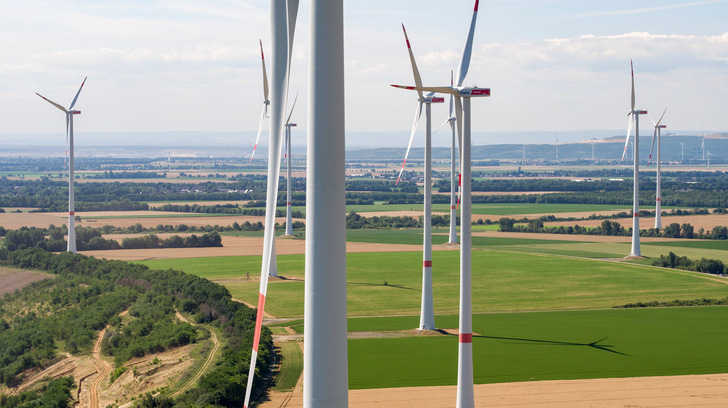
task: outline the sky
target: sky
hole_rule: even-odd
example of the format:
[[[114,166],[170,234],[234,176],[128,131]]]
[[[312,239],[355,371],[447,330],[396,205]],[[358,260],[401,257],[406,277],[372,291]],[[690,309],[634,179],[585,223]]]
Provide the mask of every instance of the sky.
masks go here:
[[[259,38],[269,56],[271,43],[269,1],[259,0],[65,0],[1,0],[0,5],[0,118],[0,135],[63,134],[64,121],[62,113],[36,96],[35,92],[68,106],[85,76],[89,76],[77,103],[76,134],[93,133],[99,142],[108,143],[114,132],[239,132],[241,144],[252,144],[258,126],[263,98]],[[465,84],[492,88],[492,97],[473,100],[473,131],[492,133],[493,142],[507,142],[509,132],[569,132],[594,129],[610,136],[626,127],[630,96],[630,59],[634,60],[637,106],[657,117],[667,108],[664,121],[669,130],[694,129],[728,132],[728,0],[648,0],[644,1],[526,0],[481,0],[472,60]],[[395,132],[398,136],[386,140],[393,146],[405,145],[417,101],[414,92],[392,88],[390,84],[413,84],[412,73],[400,24],[405,24],[425,85],[448,85],[450,70],[458,67],[473,7],[474,0],[345,0],[346,129],[361,138],[368,132]],[[310,1],[301,0],[293,52],[290,95],[300,94],[292,120],[299,124],[295,131],[302,137],[306,128]],[[435,128],[447,118],[447,103],[432,107]],[[642,133],[652,133],[649,119],[642,118]]]

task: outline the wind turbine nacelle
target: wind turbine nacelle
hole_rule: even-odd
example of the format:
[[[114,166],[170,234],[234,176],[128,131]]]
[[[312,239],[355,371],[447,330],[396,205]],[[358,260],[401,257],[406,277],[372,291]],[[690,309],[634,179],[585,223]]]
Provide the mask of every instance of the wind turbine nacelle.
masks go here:
[[[286,126],[291,127],[295,127],[298,125],[295,123],[289,123],[287,124],[286,125]]]
[[[76,115],[81,114],[81,111],[75,110],[71,110],[73,111],[69,111],[69,114]]]
[[[467,97],[487,97],[491,96],[490,88],[464,88],[459,90],[459,95]]]
[[[666,125],[659,125],[656,127],[663,129],[667,127]]]
[[[431,98],[427,98],[423,101],[426,103],[444,103],[445,99],[444,97],[429,97]]]

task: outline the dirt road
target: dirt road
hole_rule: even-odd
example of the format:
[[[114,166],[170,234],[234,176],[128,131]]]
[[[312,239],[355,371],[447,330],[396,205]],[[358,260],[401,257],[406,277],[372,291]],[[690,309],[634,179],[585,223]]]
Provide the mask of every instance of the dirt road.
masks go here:
[[[204,363],[198,371],[185,385],[172,395],[173,398],[179,395],[191,387],[204,373],[208,369],[212,363],[214,359],[214,357],[220,346],[220,344],[214,331],[213,330],[209,330],[213,344],[213,349],[211,350]],[[177,311],[175,311],[178,319],[184,322],[186,322],[194,326],[198,326],[195,324],[190,322],[183,316]]]
[[[106,361],[101,358],[100,353],[102,340],[108,327],[107,325],[100,333],[94,346],[92,353],[93,362],[97,369],[98,374],[94,379],[89,388],[89,406],[92,408],[99,408],[98,389],[101,382],[111,371],[111,366]]]

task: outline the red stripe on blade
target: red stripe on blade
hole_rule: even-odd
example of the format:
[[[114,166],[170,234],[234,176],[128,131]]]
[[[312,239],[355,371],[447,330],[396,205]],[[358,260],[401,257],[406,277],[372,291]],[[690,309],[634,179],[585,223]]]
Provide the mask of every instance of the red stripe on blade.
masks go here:
[[[258,304],[256,321],[254,337],[253,349],[256,353],[258,350],[259,343],[262,326],[262,321],[265,302],[265,295],[259,292],[259,299]]]

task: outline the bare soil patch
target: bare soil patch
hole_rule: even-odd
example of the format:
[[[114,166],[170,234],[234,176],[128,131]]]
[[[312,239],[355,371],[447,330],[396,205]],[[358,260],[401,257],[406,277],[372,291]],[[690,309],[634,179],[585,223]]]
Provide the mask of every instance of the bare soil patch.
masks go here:
[[[558,381],[544,381],[475,385],[475,406],[494,408],[579,408],[588,407],[611,408],[639,407],[662,408],[702,408],[728,406],[728,374],[681,376]],[[375,407],[430,408],[453,406],[456,399],[456,386],[438,386],[359,390],[349,390],[349,405],[361,408]],[[271,396],[271,401],[260,404],[259,408],[303,407],[302,392],[298,391],[285,404]]]
[[[24,287],[34,282],[49,278],[53,278],[55,275],[45,273],[37,271],[24,270],[0,266],[0,297],[7,293],[11,293]]]

